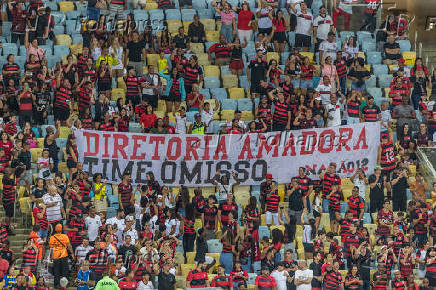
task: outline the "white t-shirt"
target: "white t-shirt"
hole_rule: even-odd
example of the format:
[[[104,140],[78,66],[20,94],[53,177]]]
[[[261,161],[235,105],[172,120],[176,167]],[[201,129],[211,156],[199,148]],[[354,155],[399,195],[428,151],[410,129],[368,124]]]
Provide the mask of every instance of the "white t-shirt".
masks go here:
[[[48,222],[57,221],[62,219],[61,207],[63,207],[63,204],[61,196],[58,193],[53,196],[47,193],[42,197],[45,205],[47,205],[51,203],[56,203],[56,205],[52,207],[47,207],[46,210],[47,218]]]
[[[210,125],[214,118],[214,111],[211,109],[209,109],[209,112],[207,112],[204,110],[202,110],[201,115],[201,119],[207,127],[206,129],[207,133],[211,133],[213,132],[213,128]]]
[[[317,33],[316,37],[323,40],[326,40],[329,32],[330,32],[331,27],[333,24],[332,18],[328,15],[325,16],[327,17],[323,17],[320,15],[314,19],[313,26],[316,27],[317,27]]]
[[[332,58],[332,62],[333,62],[336,60],[337,44],[336,42],[330,42],[326,40],[325,40],[320,44],[319,49],[319,50],[323,52],[322,55],[323,59],[324,59],[328,56],[330,56]]]
[[[134,226],[131,226],[133,227],[129,230],[125,232],[124,233],[124,237],[129,236],[131,237],[131,244],[133,245],[135,244],[137,239],[138,239],[138,234],[136,230],[135,231]]]
[[[143,281],[140,281],[138,284],[137,290],[153,290],[155,289],[151,281],[147,281],[149,282],[145,285]]]
[[[327,105],[330,104],[330,98],[332,87],[331,85],[324,85],[321,81],[318,86],[315,90],[319,93],[320,93],[321,100],[323,105]]]
[[[101,225],[102,227],[101,219],[99,215],[95,215],[94,218],[87,216],[84,221],[88,231],[88,236],[90,241],[93,242],[94,242],[98,235],[98,230]]]
[[[358,47],[356,45],[356,47],[345,45],[344,50],[345,50],[343,54],[344,57],[348,59],[349,58],[354,58],[354,54],[355,56],[359,51]]]
[[[310,31],[312,24],[313,18],[312,14],[308,11],[306,13],[302,13],[301,11],[297,13],[297,17],[296,34],[301,34],[305,35],[310,36]]]
[[[311,226],[306,224],[305,226],[304,224],[303,233],[302,242],[308,244],[313,244],[312,233],[312,228]]]
[[[341,108],[340,110],[341,105],[337,103],[335,105],[331,104],[326,105],[326,109],[328,117],[333,117],[333,119],[327,119],[327,127],[329,127],[340,126],[341,124]]]
[[[187,117],[182,117],[178,114],[176,114],[175,117],[176,122],[176,126],[175,130],[176,134],[186,134],[187,130],[186,129]]]
[[[355,177],[353,185],[358,187],[359,189],[359,196],[363,199],[365,200],[366,195],[366,191],[367,185],[366,185],[364,180],[359,178],[357,175],[356,178]]]
[[[227,198],[227,194],[230,193],[235,183],[231,181],[230,180],[228,185],[224,185],[219,182],[217,184],[219,188],[219,192],[218,199],[220,201],[225,201]]]
[[[174,234],[176,237],[179,233],[180,225],[180,221],[176,219],[170,219],[172,220],[166,219],[168,220],[165,220],[166,231],[166,235],[169,236],[173,227],[175,227],[175,231]]]
[[[125,220],[123,219],[119,220],[116,216],[106,220],[106,224],[114,225],[115,223],[117,226],[117,231],[116,233],[118,240],[117,246],[122,245],[123,241],[123,231],[125,227]]]
[[[52,158],[48,157],[48,158],[39,157],[37,161],[38,165],[42,166],[38,173],[38,177],[42,179],[52,179],[52,177],[50,169],[50,164],[53,164],[53,162]],[[44,177],[44,173],[47,175]],[[44,172],[49,172],[47,173]]]
[[[157,86],[159,81],[159,76],[156,74],[147,74],[148,78],[144,78],[148,80],[148,79],[151,81],[147,81],[148,84],[153,86]],[[149,95],[154,95],[155,93],[153,88],[142,88],[142,94]]]
[[[271,28],[272,26],[272,21],[270,17],[269,18],[269,13],[272,8],[269,6],[268,6],[264,8],[259,8],[256,10],[256,14],[257,12],[261,12],[261,15],[258,20],[258,27],[261,28],[266,28],[264,29]]]
[[[282,272],[277,271],[279,270],[274,270],[271,274],[271,276],[275,279],[277,286],[277,290],[286,290],[287,288],[286,282],[287,278],[290,275],[286,272],[288,271],[283,270]]]
[[[309,278],[313,278],[313,271],[308,269],[304,270],[297,270],[295,273],[295,280],[303,280]],[[311,283],[307,284],[304,284],[297,286],[296,287],[297,290],[308,290],[312,289]]]

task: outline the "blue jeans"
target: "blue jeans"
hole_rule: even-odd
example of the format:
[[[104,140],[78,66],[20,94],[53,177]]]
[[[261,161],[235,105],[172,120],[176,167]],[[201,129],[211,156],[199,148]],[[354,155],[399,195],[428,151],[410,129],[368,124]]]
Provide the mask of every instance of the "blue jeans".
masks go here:
[[[220,258],[220,264],[224,266],[225,268],[225,272],[226,274],[230,274],[231,269],[232,271],[233,265],[233,254],[231,253],[221,253]]]
[[[243,266],[241,263],[241,268],[245,270],[249,273],[251,272],[251,258],[247,258],[247,264],[243,264]]]
[[[346,77],[340,77],[339,79],[340,89],[343,94],[346,94]]]
[[[92,7],[88,7],[87,10],[88,15],[88,19],[93,20],[94,20],[98,21],[100,14],[100,9],[98,8]]]
[[[348,117],[347,120],[347,125],[358,124],[360,123],[360,119],[358,118]]]
[[[322,208],[324,213],[330,212],[329,211],[329,200],[325,198],[322,201]]]
[[[226,42],[230,43],[233,42],[233,25],[231,24],[222,24],[221,27],[220,34],[223,34],[225,36],[226,40]]]

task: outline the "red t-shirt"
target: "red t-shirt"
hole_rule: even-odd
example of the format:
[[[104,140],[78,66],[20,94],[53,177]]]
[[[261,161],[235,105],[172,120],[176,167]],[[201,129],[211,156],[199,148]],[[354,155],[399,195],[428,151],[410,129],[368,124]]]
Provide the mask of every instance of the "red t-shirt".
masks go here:
[[[191,106],[192,107],[200,107],[201,103],[204,99],[204,98],[203,94],[199,94],[198,98],[197,99]],[[194,93],[190,93],[189,95],[188,93],[187,99],[186,101],[188,102],[194,99]]]
[[[250,10],[244,11],[246,10],[241,10],[238,15],[237,28],[243,30],[251,30],[252,28],[251,24],[249,27],[248,23],[253,19],[254,14]],[[243,41],[242,39],[241,41]]]
[[[140,118],[140,123],[142,124],[144,128],[149,128],[153,127],[156,121],[157,117],[154,113],[152,114],[142,114]]]

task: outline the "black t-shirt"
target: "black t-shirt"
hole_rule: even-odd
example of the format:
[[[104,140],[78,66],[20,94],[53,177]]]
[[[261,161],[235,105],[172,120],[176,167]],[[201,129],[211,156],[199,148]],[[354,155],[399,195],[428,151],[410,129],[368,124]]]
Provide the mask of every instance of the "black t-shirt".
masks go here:
[[[125,261],[125,264],[128,265],[128,263],[132,257],[136,254],[137,250],[135,246],[133,245],[128,246],[124,245],[122,245],[119,249],[118,254],[122,256],[124,261]]]
[[[275,267],[274,260],[270,261],[265,257],[265,258],[261,260],[261,268],[266,267],[264,266],[268,267],[270,272],[272,272],[273,271]]]
[[[289,197],[289,208],[290,210],[299,211],[303,210],[304,206],[302,199],[303,195],[303,192],[301,188],[298,188],[291,193]]]
[[[170,273],[166,274],[162,271],[161,271],[158,276],[158,290],[164,290],[173,289],[176,282],[175,276]]]
[[[399,48],[399,44],[395,42],[393,43],[392,44],[387,42],[387,43],[384,44],[385,58],[386,59],[392,60],[396,60],[401,58],[401,54],[390,54],[386,52],[386,49],[395,49]]]
[[[312,262],[310,265],[309,269],[313,271],[313,276],[322,276],[322,267],[323,263],[321,262],[318,263]],[[311,284],[312,287],[322,288],[322,283],[318,280],[314,278],[313,277]]]
[[[12,250],[2,250],[4,249],[0,250],[0,257],[3,259],[7,260],[9,263],[10,265],[12,262],[12,258],[13,254]]]
[[[406,190],[408,187],[407,177],[401,177],[396,184],[392,186],[393,191],[393,199],[407,199]],[[396,179],[399,175],[400,174],[394,173],[392,177],[392,180]]]
[[[364,79],[362,78],[368,77],[370,76],[370,72],[366,70],[362,71],[360,71],[352,69],[348,74],[348,76],[354,77],[361,81]]]
[[[359,254],[359,256],[355,259],[352,260],[353,264],[359,265],[358,266],[360,275],[362,280],[370,280],[370,272],[371,256],[368,250],[367,250],[365,255]]]
[[[181,36],[180,35],[176,35],[173,39],[173,41],[175,44],[176,48],[186,49],[186,45],[189,41],[189,37],[185,35]]]
[[[37,16],[37,18],[36,33],[37,37],[42,37],[44,33],[45,29],[48,25],[48,17],[45,15],[41,15],[43,16]]]
[[[265,79],[265,75],[268,68],[268,64],[264,61],[259,62],[257,59],[251,61],[248,67],[250,68],[250,75],[252,84],[260,85],[258,84],[261,81],[259,80]]]
[[[384,196],[384,190],[383,179],[381,175],[375,187],[370,189],[370,199],[374,199],[383,200]],[[373,175],[370,175],[368,181],[370,184],[375,182],[376,181],[376,177],[373,173]]]
[[[131,41],[127,44],[127,48],[129,51],[129,61],[136,62],[140,62],[143,60],[141,59],[142,53],[142,49],[145,48],[145,43],[142,41],[135,42]]]

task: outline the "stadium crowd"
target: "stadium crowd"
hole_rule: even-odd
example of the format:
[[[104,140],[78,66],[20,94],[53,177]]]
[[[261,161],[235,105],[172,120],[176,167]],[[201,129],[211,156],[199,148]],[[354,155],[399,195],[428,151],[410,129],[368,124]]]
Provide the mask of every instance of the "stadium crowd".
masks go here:
[[[3,14],[0,98],[1,129],[0,140],[0,167],[4,215],[0,229],[0,277],[4,289],[110,289],[151,289],[204,288],[277,290],[294,289],[436,289],[436,216],[433,210],[436,193],[435,184],[427,184],[420,172],[417,147],[432,147],[436,128],[436,108],[433,101],[436,77],[410,49],[407,17],[394,13],[376,28],[380,0],[365,0],[364,18],[360,21],[353,18],[353,0],[333,0],[332,16],[319,0],[202,1],[190,0],[128,1],[124,0],[54,1],[32,0],[28,2],[9,1]],[[109,184],[101,172],[90,176],[79,161],[74,132],[85,129],[156,134],[240,134],[352,125],[362,122],[380,122],[382,129],[377,168],[356,169],[350,178],[339,178],[337,164],[331,164],[311,180],[303,167],[289,184],[277,184],[269,173],[259,185],[241,186],[237,175],[228,176],[218,171],[209,186],[196,188],[170,187],[155,180],[153,172],[147,172],[147,184],[133,185],[130,173],[124,173],[121,184]],[[23,243],[21,253],[14,253],[10,246],[20,215],[32,215],[32,230]],[[357,33],[350,31],[351,22],[360,22]],[[343,18],[345,31],[337,31],[339,18]]]

